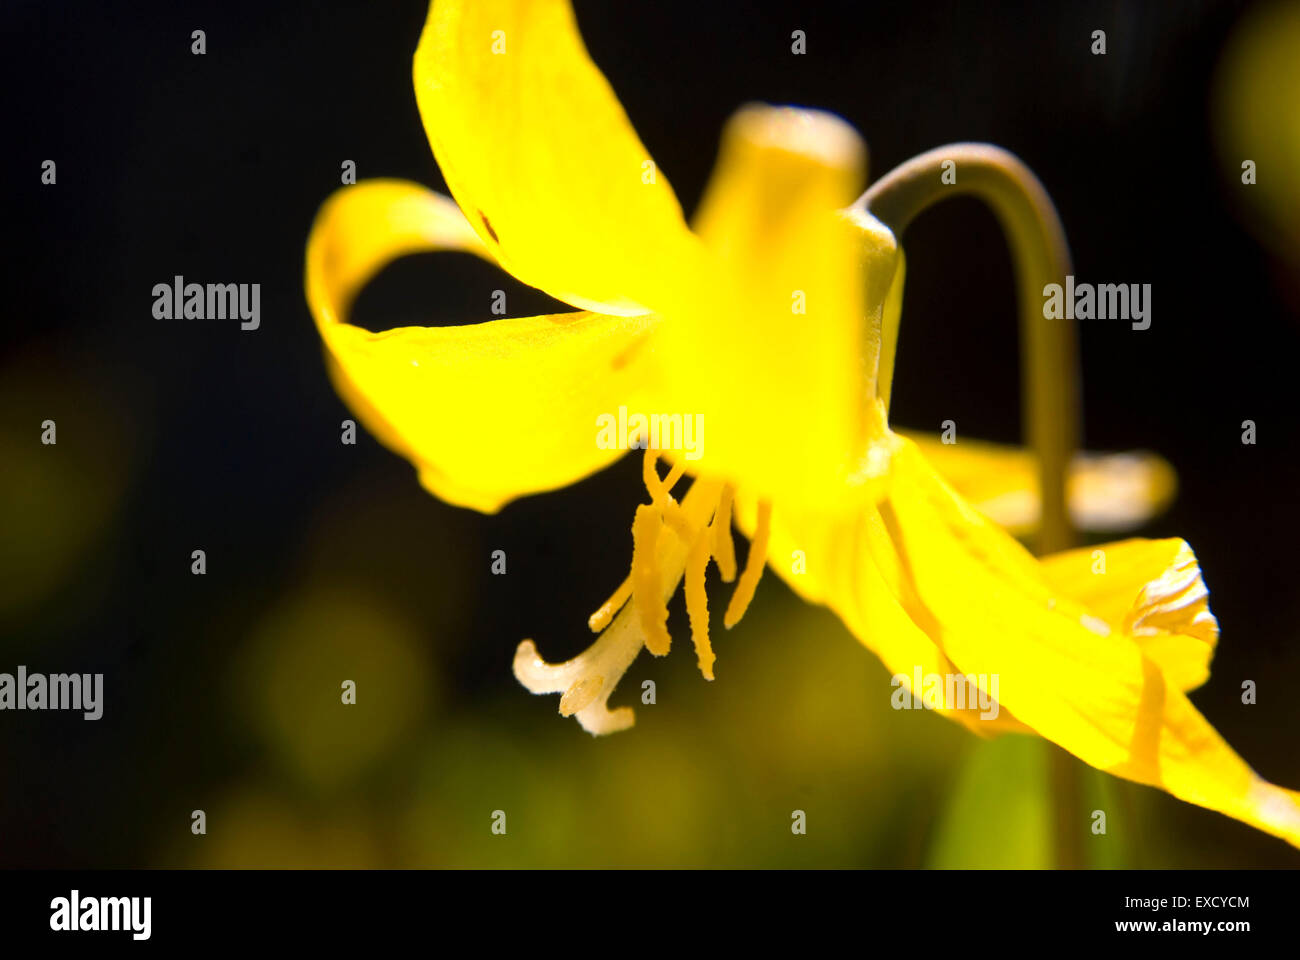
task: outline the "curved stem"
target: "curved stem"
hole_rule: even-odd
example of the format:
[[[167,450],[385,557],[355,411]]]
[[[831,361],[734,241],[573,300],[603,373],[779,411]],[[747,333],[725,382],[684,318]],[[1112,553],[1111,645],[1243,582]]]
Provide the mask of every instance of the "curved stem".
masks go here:
[[[1069,322],[1044,318],[1044,287],[1050,283],[1064,284],[1072,269],[1064,232],[1055,208],[1039,180],[1018,158],[1004,150],[987,144],[959,143],[934,149],[902,164],[873,184],[854,205],[879,219],[899,236],[915,216],[939,200],[962,194],[978,196],[995,212],[1006,234],[1016,268],[1020,317],[1022,418],[1027,441],[1039,459],[1041,522],[1037,545],[1039,555],[1068,548],[1074,539],[1066,499],[1066,471],[1079,442],[1079,394],[1075,331]],[[883,329],[878,378],[886,403],[897,339],[897,329]],[[945,161],[954,161],[955,182],[944,183]]]
[[[1037,548],[1040,555],[1068,548],[1073,540],[1066,491],[1067,471],[1080,434],[1079,383],[1074,326],[1067,322],[1044,317],[1044,286],[1064,283],[1072,268],[1064,231],[1050,198],[1036,176],[1013,154],[991,145],[964,143],[937,148],[908,161],[877,181],[855,205],[879,219],[899,237],[913,218],[936,201],[959,194],[977,195],[994,210],[1007,236],[1016,270],[1020,320],[1022,417],[1025,433],[1039,463],[1041,519]],[[1062,750],[1052,750],[1049,762],[1051,789],[1055,797],[1055,839],[1057,867],[1076,868],[1083,865],[1077,763]],[[877,378],[879,392],[887,404],[898,334],[897,321],[884,312],[893,329],[882,329]],[[954,161],[955,182],[944,183],[944,163]]]

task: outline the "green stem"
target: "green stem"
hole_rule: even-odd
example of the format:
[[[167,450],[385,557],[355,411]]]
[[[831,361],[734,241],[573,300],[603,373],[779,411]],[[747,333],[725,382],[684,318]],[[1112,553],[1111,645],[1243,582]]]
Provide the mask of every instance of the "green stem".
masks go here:
[[[993,210],[1005,231],[1016,268],[1022,350],[1022,419],[1029,446],[1037,454],[1040,476],[1041,522],[1036,546],[1040,555],[1068,548],[1074,540],[1066,499],[1066,475],[1079,437],[1079,391],[1074,327],[1068,322],[1043,318],[1044,286],[1050,283],[1063,284],[1072,267],[1063,228],[1048,194],[1033,173],[1014,154],[987,144],[961,143],[937,148],[907,161],[874,183],[855,204],[878,219],[899,236],[916,216],[937,201],[959,195],[976,195]],[[897,329],[883,329],[878,382],[887,403],[897,338]],[[944,162],[954,161],[955,183],[944,183]]]
[[[1022,417],[1024,433],[1038,460],[1041,510],[1037,549],[1040,556],[1071,547],[1074,537],[1068,510],[1066,483],[1069,464],[1077,448],[1080,431],[1079,384],[1075,328],[1068,322],[1044,318],[1044,286],[1064,283],[1072,268],[1064,231],[1050,198],[1036,176],[1014,154],[987,144],[961,143],[937,148],[903,163],[871,186],[854,207],[879,219],[899,238],[909,223],[935,201],[962,194],[978,196],[995,212],[1007,237],[1016,271],[1020,320]],[[1085,828],[1076,760],[1061,749],[1052,749],[1049,777],[1054,798],[1056,865],[1064,869],[1084,866],[1083,832]],[[898,335],[897,314],[891,319],[886,310],[879,351],[878,393],[888,405]],[[953,161],[954,182],[944,183],[945,162]]]

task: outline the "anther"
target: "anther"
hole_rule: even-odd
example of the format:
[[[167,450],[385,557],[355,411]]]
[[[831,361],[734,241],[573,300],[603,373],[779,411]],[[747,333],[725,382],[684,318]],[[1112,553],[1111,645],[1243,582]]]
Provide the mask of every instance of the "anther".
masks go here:
[[[771,502],[759,502],[757,512],[757,522],[744,569],[735,588],[724,617],[724,625],[729,629],[743,617],[754,594],[765,564],[770,530]]]

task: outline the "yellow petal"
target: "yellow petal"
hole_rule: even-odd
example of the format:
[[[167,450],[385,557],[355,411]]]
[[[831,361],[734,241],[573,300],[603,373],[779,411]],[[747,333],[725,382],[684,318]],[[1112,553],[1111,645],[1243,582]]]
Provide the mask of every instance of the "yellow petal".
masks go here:
[[[992,520],[1020,537],[1035,532],[1040,518],[1039,478],[1036,458],[1030,450],[962,438],[948,445],[937,436],[900,430],[916,444],[925,457],[965,500]],[[1167,508],[1176,490],[1176,475],[1168,463],[1157,455],[1146,452],[1125,453],[1079,453],[1073,459],[1068,480],[1069,505],[1074,526],[1080,530],[1114,533],[1133,529]]]
[[[879,521],[862,522],[859,531],[895,599],[963,673],[999,677],[999,698],[1020,721],[1095,767],[1132,780],[1161,787],[1180,799],[1219,811],[1300,846],[1300,794],[1265,782],[1234,752],[1140,644],[1075,599],[1058,592],[1024,548],[953,494],[909,441],[899,439],[891,461],[889,493],[878,507]],[[1150,583],[1172,575],[1165,567],[1156,567],[1140,577]],[[1163,623],[1195,628],[1197,616],[1162,618]],[[1116,552],[1138,560],[1138,550]],[[1168,559],[1157,550],[1146,558]]]
[[[658,373],[651,339],[658,322],[652,317],[623,318],[580,313],[494,320],[476,325],[442,328],[408,327],[373,333],[345,322],[355,293],[392,258],[420,251],[459,249],[489,256],[453,202],[414,184],[398,181],[370,181],[343,188],[327,201],[314,222],[307,249],[306,284],[308,300],[328,353],[336,386],[362,422],[391,448],[414,462],[424,487],[448,502],[492,513],[514,497],[568,485],[618,458],[624,451],[599,442],[598,417],[615,417],[621,404],[645,410]]]
[[[586,52],[568,0],[437,0],[432,5],[414,60],[413,75],[418,105],[431,147],[448,185],[467,218],[504,267],[517,278],[575,306],[609,314],[636,315],[659,307],[655,295],[698,246],[685,224],[673,191],[642,145],[611,88]]]
[[[1209,668],[1218,638],[1218,624],[1209,609],[1208,596],[1194,552],[1186,542],[1177,538],[1160,540],[1136,539],[1064,552],[1041,559],[1041,572],[1051,588],[1087,607],[1090,613],[1105,620],[1114,630],[1134,639],[1147,657],[1157,662],[1170,682],[1185,693],[1201,685],[1209,678]]]
[[[665,365],[675,400],[688,411],[702,413],[707,430],[700,470],[747,484],[758,496],[805,501],[839,494],[861,448],[869,377],[864,368],[864,272],[859,231],[838,211],[855,197],[864,175],[865,151],[855,131],[837,117],[812,111],[753,106],[738,111],[726,128],[717,166],[694,224],[709,251],[709,267],[701,283],[665,315],[662,343],[672,362]]]
[[[771,515],[768,553],[769,567],[805,601],[829,606],[863,645],[876,654],[890,671],[894,688],[900,685],[920,697],[924,691],[913,689],[917,671],[924,677],[953,677],[961,673],[898,602],[866,548],[861,525],[881,522],[875,512],[854,514],[839,523],[822,510],[800,510],[796,504],[778,504]],[[932,709],[966,726],[972,732],[985,737],[1007,732],[1032,733],[1001,704],[995,713],[978,709],[978,688],[968,683],[962,686],[961,699],[949,698],[947,689]],[[735,518],[742,532],[751,537],[756,521],[758,499],[743,489],[736,493]]]

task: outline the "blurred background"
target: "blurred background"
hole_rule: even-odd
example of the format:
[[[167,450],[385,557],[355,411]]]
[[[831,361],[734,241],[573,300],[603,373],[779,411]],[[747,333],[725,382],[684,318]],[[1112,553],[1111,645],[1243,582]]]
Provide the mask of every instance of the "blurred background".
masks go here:
[[[888,672],[830,613],[803,605],[770,573],[741,625],[715,637],[718,681],[699,679],[680,595],[672,606],[673,655],[636,661],[613,700],[637,705],[635,730],[596,741],[512,679],[511,656],[526,636],[553,662],[588,645],[586,618],[626,572],[633,507],[644,496],[633,458],[560,493],[526,499],[489,518],[448,506],[423,493],[410,467],[362,432],[355,447],[339,443],[346,410],[331,388],[302,291],[303,248],[313,215],[353,159],[359,178],[397,175],[444,189],[418,118],[409,71],[426,4],[217,2],[108,4],[8,1],[3,8],[7,290],[0,363],[0,671],[103,672],[106,709],[97,723],[59,712],[0,714],[0,866],[560,866],[1052,866],[1052,747],[1026,737],[983,743],[933,713],[891,710]],[[1300,15],[1297,3],[868,3],[841,5],[666,0],[640,4],[576,0],[583,37],[689,214],[704,188],[725,118],[750,99],[840,112],[868,139],[874,175],[943,142],[988,139],[1022,156],[1058,202],[1082,281],[1152,283],[1152,329],[1098,320],[1081,324],[1086,445],[1094,449],[1156,449],[1177,467],[1181,490],[1174,508],[1141,532],[1187,538],[1197,550],[1223,632],[1211,679],[1192,699],[1264,777],[1300,789],[1300,600],[1291,545],[1300,541],[1295,360],[1300,337]],[[906,235],[909,276],[892,414],[899,425],[932,430],[952,418],[963,436],[1016,442],[1020,420],[1012,265],[994,218],[975,201],[955,200],[924,215]],[[1106,809],[1109,832],[1082,845],[1092,866],[1300,866],[1297,851],[1225,818],[1078,767],[1078,810]],[[492,289],[506,289],[511,316],[549,311],[555,302],[468,256],[413,256],[390,267],[361,295],[354,320],[370,328],[487,320]],[[198,282],[260,282],[261,329],[242,333],[236,321],[154,320],[151,287],[179,274]],[[340,706],[341,680],[357,682],[357,705]],[[43,420],[57,421],[57,446],[39,443]],[[508,575],[492,576],[490,553],[506,550]],[[207,551],[207,575],[191,575],[192,550]],[[657,704],[638,703],[643,680],[657,682]],[[43,160],[57,161],[57,185],[40,184]],[[206,31],[207,55],[190,54],[192,30]],[[1257,161],[1257,185],[1241,184],[1242,160]],[[807,812],[808,835],[791,835],[793,810]],[[792,30],[806,31],[807,55],[791,55]],[[1240,703],[1245,679],[1258,683],[1258,704]],[[1106,31],[1106,55],[1091,54],[1093,30]],[[491,834],[494,810],[507,813],[507,835]],[[1257,444],[1240,442],[1245,419],[1257,422]],[[190,833],[196,809],[207,813],[207,835]]]

